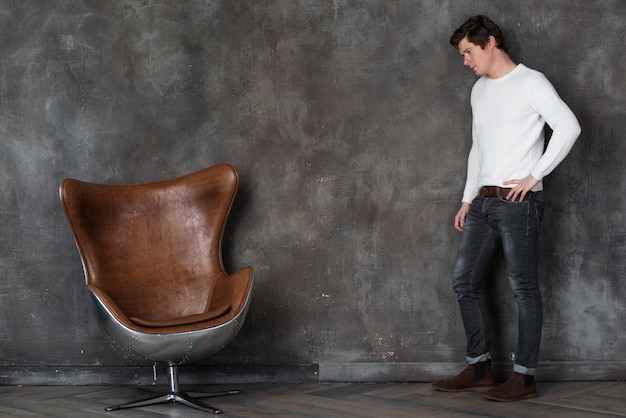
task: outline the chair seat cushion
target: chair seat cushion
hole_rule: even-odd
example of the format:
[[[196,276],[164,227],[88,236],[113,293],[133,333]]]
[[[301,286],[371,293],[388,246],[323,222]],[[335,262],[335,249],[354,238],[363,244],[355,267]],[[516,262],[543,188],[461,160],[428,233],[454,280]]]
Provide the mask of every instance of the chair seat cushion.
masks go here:
[[[141,326],[153,328],[169,327],[192,324],[211,320],[219,317],[227,313],[231,308],[229,304],[226,304],[200,314],[196,314],[175,318],[160,320],[149,320],[133,317],[129,318],[135,323]]]

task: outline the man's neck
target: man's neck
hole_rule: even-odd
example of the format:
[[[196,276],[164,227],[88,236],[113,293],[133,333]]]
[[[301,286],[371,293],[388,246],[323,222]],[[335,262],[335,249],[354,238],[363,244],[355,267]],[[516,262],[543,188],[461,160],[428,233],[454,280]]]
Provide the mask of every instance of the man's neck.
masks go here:
[[[491,79],[496,79],[504,76],[516,68],[517,64],[512,61],[506,52],[502,51],[497,51],[497,57],[492,66],[491,71],[486,75]]]

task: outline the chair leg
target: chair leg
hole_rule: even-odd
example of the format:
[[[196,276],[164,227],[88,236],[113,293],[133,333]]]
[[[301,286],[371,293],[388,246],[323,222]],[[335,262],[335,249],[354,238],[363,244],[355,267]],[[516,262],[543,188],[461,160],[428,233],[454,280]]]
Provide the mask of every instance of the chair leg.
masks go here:
[[[184,392],[179,390],[178,373],[178,367],[175,365],[168,365],[169,391],[164,394],[159,394],[143,400],[130,402],[124,404],[107,407],[105,411],[110,411],[150,405],[169,402],[178,402],[190,407],[214,414],[222,414],[222,410],[208,405],[196,399],[196,398],[224,396],[237,394],[241,391],[236,390],[217,392]]]

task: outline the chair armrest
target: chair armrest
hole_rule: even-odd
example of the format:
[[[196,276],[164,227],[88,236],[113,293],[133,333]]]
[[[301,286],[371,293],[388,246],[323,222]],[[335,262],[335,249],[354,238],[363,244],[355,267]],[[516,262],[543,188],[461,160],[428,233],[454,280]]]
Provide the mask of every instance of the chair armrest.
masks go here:
[[[231,308],[229,314],[236,315],[244,306],[251,289],[253,275],[252,268],[248,266],[241,269],[231,275],[224,275],[217,280],[214,286],[213,291],[207,310],[226,304],[229,304]]]
[[[95,286],[91,285],[87,285],[87,287],[92,293],[96,298],[99,303],[118,321],[123,324],[128,326],[132,326],[133,324],[129,317],[125,314],[117,304],[106,292],[99,288]]]

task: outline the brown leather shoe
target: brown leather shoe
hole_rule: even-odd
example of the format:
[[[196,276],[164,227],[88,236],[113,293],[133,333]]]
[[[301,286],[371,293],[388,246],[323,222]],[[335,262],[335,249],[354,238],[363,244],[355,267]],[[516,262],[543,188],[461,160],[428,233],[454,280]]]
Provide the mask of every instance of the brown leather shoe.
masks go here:
[[[508,402],[534,398],[537,398],[537,393],[535,380],[533,376],[521,374],[516,372],[514,372],[512,376],[504,383],[484,393],[486,397],[491,400],[503,402]]]
[[[468,391],[479,392],[485,392],[494,386],[494,379],[490,360],[487,361],[470,365],[459,374],[451,378],[439,380],[432,383],[433,388],[440,391],[451,392],[464,392]]]

